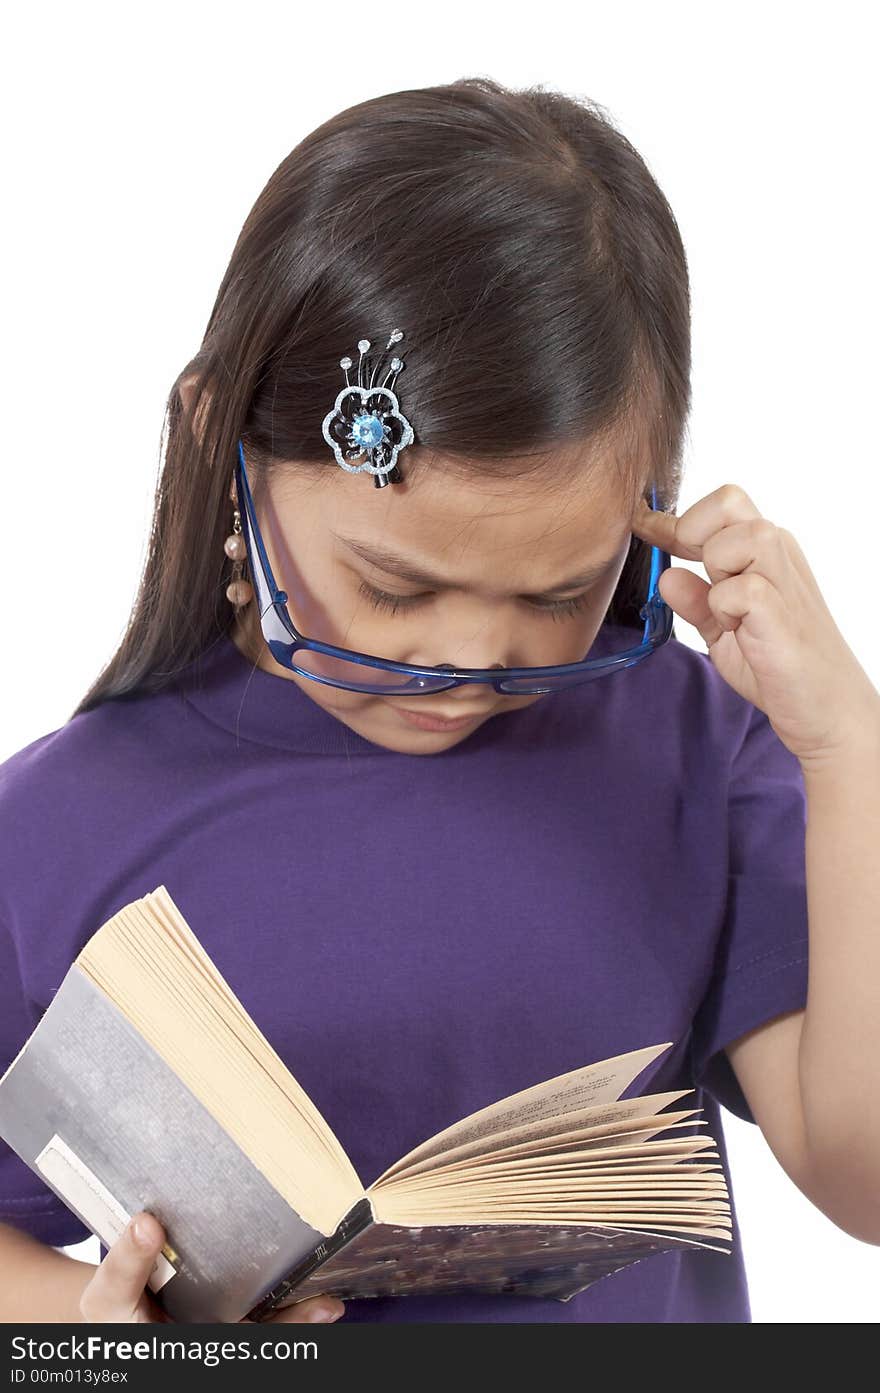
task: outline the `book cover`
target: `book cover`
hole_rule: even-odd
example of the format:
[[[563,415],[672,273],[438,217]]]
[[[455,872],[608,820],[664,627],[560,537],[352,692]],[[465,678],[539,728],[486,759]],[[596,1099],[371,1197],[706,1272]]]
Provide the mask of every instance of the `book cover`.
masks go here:
[[[664,1234],[606,1226],[495,1223],[403,1226],[374,1221],[368,1200],[359,1202],[342,1223],[339,1233],[302,1261],[247,1314],[256,1321],[293,1302],[328,1291],[340,1298],[397,1296],[417,1293],[437,1295],[461,1292],[539,1296],[566,1301],[605,1276],[659,1252],[700,1247],[728,1253],[727,1247]]]
[[[73,964],[29,1040],[0,1081],[0,1135],[108,1249],[133,1214],[144,1208],[160,1217],[171,1246],[172,1262],[163,1254],[148,1284],[157,1301],[176,1322],[239,1321],[268,1285],[279,1281],[297,1259],[312,1251],[326,1236],[302,1220],[191,1091],[89,977]]]

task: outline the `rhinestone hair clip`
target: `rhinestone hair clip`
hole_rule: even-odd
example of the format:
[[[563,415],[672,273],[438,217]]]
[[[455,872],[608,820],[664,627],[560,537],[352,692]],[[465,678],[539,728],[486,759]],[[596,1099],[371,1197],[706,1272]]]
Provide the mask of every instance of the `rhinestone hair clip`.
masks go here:
[[[359,358],[357,383],[350,382],[348,374],[353,360],[348,356],[341,357],[340,365],[345,371],[346,384],[337,395],[333,409],[323,418],[322,431],[324,438],[331,447],[337,463],[349,473],[366,472],[372,474],[375,487],[402,482],[403,477],[397,464],[398,453],[414,439],[412,427],[400,410],[397,397],[392,389],[397,375],[405,364],[398,356],[393,357],[384,380],[377,385],[376,378],[382,361],[379,357],[374,365],[364,356],[372,345],[368,339],[358,341]],[[401,329],[393,329],[382,356],[404,336]],[[360,463],[352,463],[365,454],[366,458]]]

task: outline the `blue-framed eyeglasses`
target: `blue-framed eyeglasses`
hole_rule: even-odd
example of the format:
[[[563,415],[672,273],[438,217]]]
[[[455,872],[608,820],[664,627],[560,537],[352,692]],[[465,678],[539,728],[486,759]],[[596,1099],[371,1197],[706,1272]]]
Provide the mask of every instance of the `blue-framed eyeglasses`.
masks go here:
[[[469,683],[485,683],[501,694],[520,695],[546,693],[587,682],[641,662],[670,638],[674,615],[658,591],[658,577],[671,563],[670,553],[653,546],[647,595],[639,614],[645,625],[641,642],[622,651],[590,657],[566,665],[480,669],[457,668],[449,663],[426,667],[392,661],[308,638],[297,630],[287,608],[288,594],[277,586],[258,524],[246,470],[243,447],[240,439],[234,477],[252,580],[263,636],[275,661],[295,673],[325,685],[358,692],[397,695],[431,694]],[[651,507],[656,509],[656,486],[652,487]]]

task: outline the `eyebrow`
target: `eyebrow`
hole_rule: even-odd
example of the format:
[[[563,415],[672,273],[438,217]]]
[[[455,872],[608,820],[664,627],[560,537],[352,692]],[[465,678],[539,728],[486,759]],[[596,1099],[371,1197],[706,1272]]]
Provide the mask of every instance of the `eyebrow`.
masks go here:
[[[457,588],[455,583],[433,574],[415,563],[386,548],[373,546],[356,539],[332,532],[332,536],[342,543],[365,562],[401,580],[442,590]],[[525,599],[550,598],[588,585],[607,572],[619,558],[615,555],[583,570],[576,575],[542,591],[527,593]]]

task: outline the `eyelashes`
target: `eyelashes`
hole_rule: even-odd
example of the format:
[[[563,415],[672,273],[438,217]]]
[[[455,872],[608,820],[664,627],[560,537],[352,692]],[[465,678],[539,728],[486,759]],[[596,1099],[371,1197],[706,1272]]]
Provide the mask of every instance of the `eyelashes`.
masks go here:
[[[358,593],[368,600],[375,609],[385,611],[395,615],[402,611],[413,610],[430,599],[430,595],[401,596],[380,590],[362,580]],[[531,608],[544,615],[556,619],[571,617],[587,609],[591,598],[590,592],[585,592],[578,596],[556,601],[542,603],[528,602]]]

